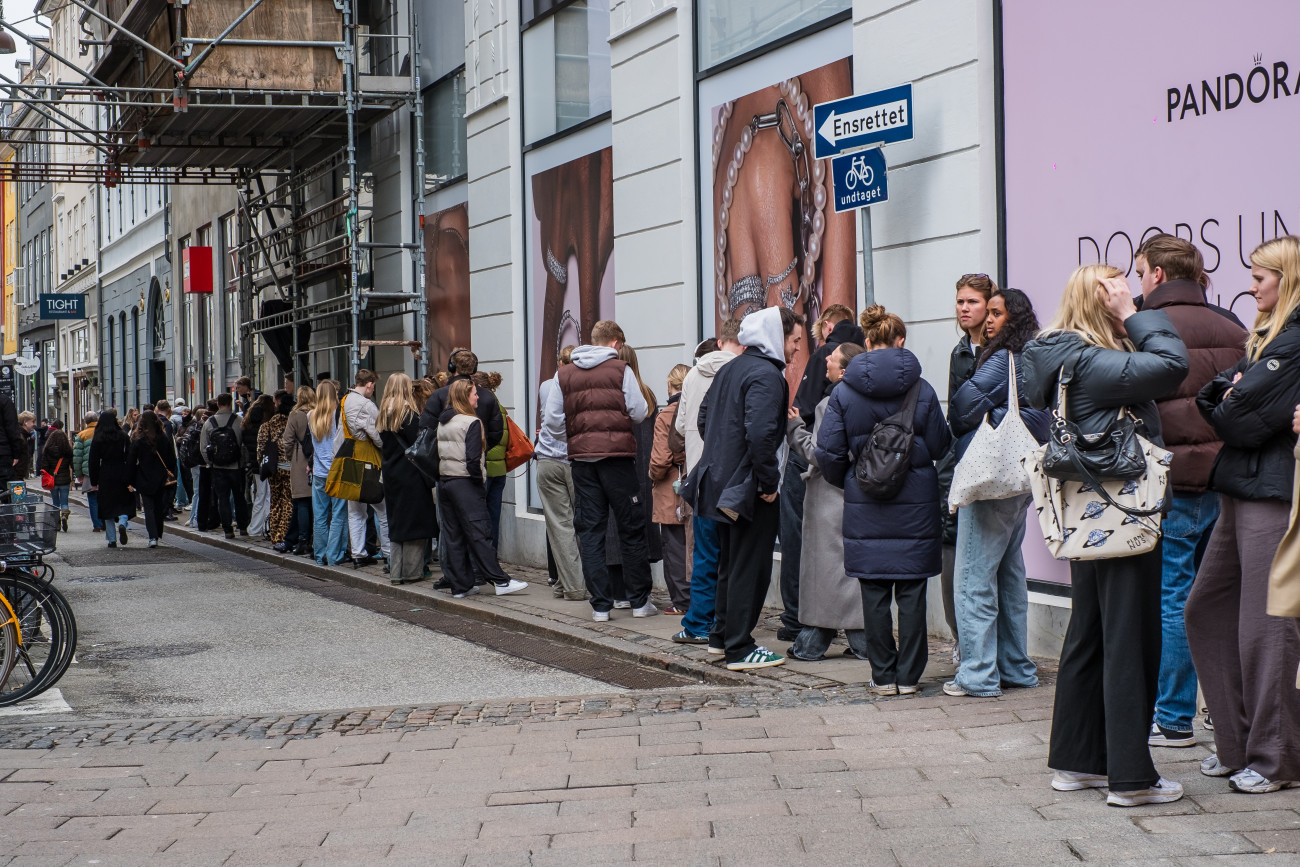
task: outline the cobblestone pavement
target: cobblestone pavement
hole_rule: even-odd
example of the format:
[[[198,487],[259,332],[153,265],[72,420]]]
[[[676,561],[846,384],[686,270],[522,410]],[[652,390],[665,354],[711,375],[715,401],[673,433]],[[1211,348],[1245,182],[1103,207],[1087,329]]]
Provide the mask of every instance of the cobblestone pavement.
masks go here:
[[[1123,863],[1195,865],[1225,856],[1283,864],[1300,862],[1300,789],[1259,796],[1229,794],[1226,780],[1203,777],[1196,768],[1207,749],[1157,750],[1161,771],[1186,785],[1189,796],[1175,804],[1126,810],[1106,807],[1103,792],[1057,793],[1050,789],[1045,761],[1052,690],[1044,686],[997,699],[905,698],[872,701],[848,691],[705,690],[361,711],[279,719],[204,720],[5,727],[0,755],[0,864],[348,864],[517,865],[635,863],[675,865],[854,863],[911,865]]]

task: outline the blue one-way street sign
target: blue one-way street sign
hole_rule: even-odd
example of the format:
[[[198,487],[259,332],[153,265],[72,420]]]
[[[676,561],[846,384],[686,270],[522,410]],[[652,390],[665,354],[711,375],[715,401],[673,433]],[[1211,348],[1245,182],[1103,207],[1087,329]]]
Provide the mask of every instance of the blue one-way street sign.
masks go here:
[[[885,201],[888,197],[885,159],[878,147],[860,152],[841,155],[831,161],[834,197],[834,211],[838,213]]]
[[[911,140],[914,136],[913,121],[912,84],[911,83],[872,93],[852,96],[816,105],[814,109],[814,154],[817,159],[823,159],[863,145]]]

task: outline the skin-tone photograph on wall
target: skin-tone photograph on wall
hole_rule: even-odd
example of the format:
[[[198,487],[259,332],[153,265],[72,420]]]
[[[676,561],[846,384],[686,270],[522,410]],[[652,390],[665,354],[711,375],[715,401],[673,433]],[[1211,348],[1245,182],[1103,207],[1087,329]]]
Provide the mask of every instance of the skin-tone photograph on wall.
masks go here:
[[[580,345],[589,341],[592,326],[602,318],[614,319],[613,210],[612,148],[605,148],[532,176],[533,213],[530,286],[534,324],[533,369],[538,375],[535,385],[555,375],[558,352],[565,345]]]
[[[468,205],[463,203],[428,216],[425,221],[427,331],[428,362],[430,370],[444,370],[451,353],[455,348],[471,347],[469,250],[468,245]]]
[[[714,326],[765,307],[784,306],[813,324],[824,308],[837,303],[856,310],[856,252],[854,212],[833,213],[829,161],[813,159],[813,105],[853,94],[851,64],[847,57],[714,107],[712,135],[713,191],[713,273],[705,284],[711,286]],[[793,395],[815,344],[808,334],[785,371]]]

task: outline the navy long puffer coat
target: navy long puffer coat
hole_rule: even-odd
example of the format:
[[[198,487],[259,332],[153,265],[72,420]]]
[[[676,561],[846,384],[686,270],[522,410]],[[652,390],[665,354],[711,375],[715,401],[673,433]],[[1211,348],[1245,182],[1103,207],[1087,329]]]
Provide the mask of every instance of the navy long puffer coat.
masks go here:
[[[861,579],[890,580],[927,579],[940,573],[942,526],[937,473],[933,462],[947,451],[952,440],[937,394],[928,382],[922,381],[913,425],[914,441],[910,472],[899,495],[889,500],[875,500],[864,493],[852,477],[853,459],[865,445],[875,424],[901,410],[908,390],[921,378],[921,365],[914,353],[902,348],[888,348],[861,353],[851,361],[840,384],[832,392],[818,438],[815,456],[825,478],[845,492],[843,528],[846,574]]]

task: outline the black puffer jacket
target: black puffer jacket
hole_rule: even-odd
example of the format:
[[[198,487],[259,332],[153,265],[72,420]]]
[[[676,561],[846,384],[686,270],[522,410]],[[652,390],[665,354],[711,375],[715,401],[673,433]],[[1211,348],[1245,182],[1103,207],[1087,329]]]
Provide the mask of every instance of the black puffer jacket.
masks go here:
[[[1052,332],[1026,344],[1022,353],[1026,399],[1033,408],[1051,408],[1056,404],[1058,377],[1062,365],[1072,358],[1076,359],[1074,378],[1066,392],[1067,416],[1085,434],[1097,434],[1109,428],[1119,408],[1126,407],[1145,424],[1144,435],[1154,443],[1163,445],[1160,420],[1154,401],[1177,388],[1189,370],[1188,353],[1167,315],[1157,310],[1138,312],[1125,320],[1124,325],[1137,351],[1111,350],[1087,343],[1079,333],[1068,331]]]
[[[957,515],[948,513],[947,502],[953,476],[958,459],[957,449],[958,443],[954,440],[951,449],[936,462],[940,489],[941,519],[943,523],[943,545],[955,547],[957,534]],[[968,334],[964,333],[952,351],[950,358],[948,392],[949,414],[951,423],[951,404],[962,385],[966,383],[974,373],[977,359]],[[1024,380],[1022,372],[1019,379]]]
[[[12,478],[21,478],[11,466],[14,459],[21,461],[28,455],[26,438],[17,420],[16,407],[10,398],[5,395],[0,395],[0,460],[6,468],[10,469]]]
[[[922,580],[940,573],[942,532],[937,475],[932,462],[949,449],[951,436],[934,389],[922,379],[919,359],[906,348],[886,348],[858,354],[850,363],[842,381],[832,392],[818,432],[815,458],[827,482],[844,490],[843,538],[845,574],[861,579]],[[892,499],[878,500],[864,493],[853,477],[853,461],[865,447],[877,423],[902,410],[908,390],[921,381],[913,423],[914,437],[910,468],[900,492]]]
[[[957,438],[956,457],[960,461],[986,414],[990,414],[991,424],[996,428],[1004,420],[1009,408],[1009,376],[1008,351],[1004,349],[996,352],[981,365],[953,397],[949,405],[948,420],[954,434]],[[1051,416],[1047,411],[1030,408],[1024,393],[1024,369],[1020,353],[1016,353],[1017,379],[1022,419],[1029,430],[1041,443],[1047,440]]]
[[[824,398],[829,396],[832,384],[827,377],[827,361],[831,353],[843,343],[853,343],[865,347],[865,335],[861,328],[849,318],[837,323],[827,337],[825,343],[814,352],[809,361],[795,396],[794,405],[799,411],[806,426],[811,429],[814,425],[816,408]]]
[[[1300,399],[1300,310],[1296,310],[1282,331],[1254,362],[1245,359],[1217,376],[1202,389],[1197,398],[1198,408],[1225,443],[1216,460],[1211,474],[1210,489],[1242,500],[1270,500],[1291,501],[1295,468],[1293,453],[1298,438],[1292,429],[1292,418]],[[1239,371],[1243,377],[1235,384],[1231,381]]]

